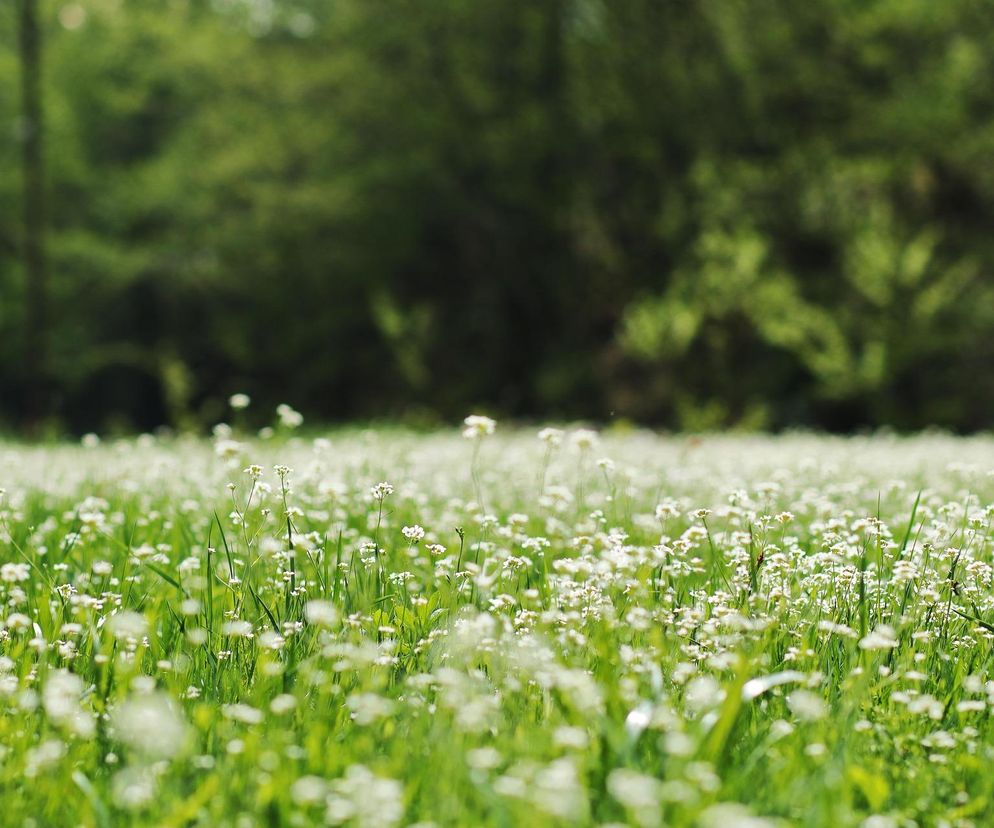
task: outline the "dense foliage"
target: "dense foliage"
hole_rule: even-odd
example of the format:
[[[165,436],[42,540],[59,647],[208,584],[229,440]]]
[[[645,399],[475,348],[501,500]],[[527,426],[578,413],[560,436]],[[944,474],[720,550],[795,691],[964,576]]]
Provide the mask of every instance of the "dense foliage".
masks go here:
[[[986,428],[994,398],[994,235],[994,85],[994,16],[977,0],[621,0],[41,0],[51,287],[48,339],[53,412],[69,428],[209,424],[227,393],[242,389],[269,403],[290,397],[319,417],[453,415],[477,404],[515,416],[625,417],[679,427],[815,425],[837,429],[879,423]],[[0,414],[9,424],[22,419],[26,373],[20,207],[16,3],[4,3],[0,15]]]
[[[646,434],[601,439],[588,429],[490,435],[492,420],[467,421],[466,435],[356,432],[315,439],[251,439],[219,426],[214,443],[152,438],[56,447],[0,446],[5,488],[0,503],[0,543],[11,552],[0,568],[0,792],[7,826],[91,826],[433,828],[480,826],[687,828],[895,828],[988,826],[994,816],[994,679],[989,661],[994,618],[992,543],[994,443],[987,437],[662,439]]]

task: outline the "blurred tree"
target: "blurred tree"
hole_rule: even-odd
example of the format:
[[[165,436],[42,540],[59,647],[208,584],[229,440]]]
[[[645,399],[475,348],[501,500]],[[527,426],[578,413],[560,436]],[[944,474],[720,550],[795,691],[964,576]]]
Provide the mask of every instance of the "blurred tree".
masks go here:
[[[514,416],[608,418],[614,414],[676,427],[811,425],[843,429],[867,425],[987,427],[994,398],[994,241],[988,229],[994,214],[994,87],[983,81],[994,68],[994,20],[973,0],[817,0],[623,0],[37,0],[31,6],[47,50],[37,95],[45,95],[49,266],[47,363],[53,409],[71,429],[202,425],[223,416],[226,395],[244,389],[267,411],[287,400],[318,418],[461,414],[478,404]],[[0,179],[0,417],[24,422],[26,378],[47,373],[30,368],[25,328],[44,341],[46,326],[26,286],[45,284],[27,273],[18,228],[32,205],[9,175]],[[0,165],[21,164],[21,103],[0,83]],[[25,0],[0,8],[0,78],[15,78],[22,52],[14,48]]]

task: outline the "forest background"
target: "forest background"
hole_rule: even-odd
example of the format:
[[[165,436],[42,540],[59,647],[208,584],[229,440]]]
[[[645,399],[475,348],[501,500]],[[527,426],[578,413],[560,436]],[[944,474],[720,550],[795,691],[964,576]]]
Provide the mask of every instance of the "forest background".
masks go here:
[[[806,427],[842,431],[883,426],[971,431],[990,427],[994,388],[994,16],[981,0],[370,0],[18,0],[0,5],[0,428],[70,431],[202,427],[223,417],[228,394],[247,392],[261,421],[285,400],[319,421],[387,419],[428,425],[479,410],[507,418],[617,420],[685,430]]]

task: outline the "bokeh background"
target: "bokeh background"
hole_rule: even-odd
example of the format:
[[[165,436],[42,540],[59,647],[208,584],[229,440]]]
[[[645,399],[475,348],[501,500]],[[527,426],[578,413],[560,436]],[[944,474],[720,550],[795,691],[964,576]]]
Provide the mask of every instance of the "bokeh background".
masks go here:
[[[288,401],[314,421],[389,419],[430,424],[480,410],[508,418],[622,420],[669,428],[987,429],[994,407],[994,15],[984,0],[49,0],[9,0],[0,5],[0,426],[6,430],[200,428],[224,416],[228,394],[247,392],[260,419]]]

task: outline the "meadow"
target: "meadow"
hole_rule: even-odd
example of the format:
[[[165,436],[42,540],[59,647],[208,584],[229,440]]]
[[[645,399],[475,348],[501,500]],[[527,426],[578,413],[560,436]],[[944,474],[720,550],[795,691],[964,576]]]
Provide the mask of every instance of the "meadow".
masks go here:
[[[660,436],[638,431],[599,434],[586,428],[505,429],[482,416],[447,434],[355,429],[322,436],[294,429],[300,418],[285,407],[280,428],[261,436],[219,425],[212,440],[154,436],[53,445],[0,444],[0,592],[0,824],[7,826],[415,826],[827,826],[972,826],[994,820],[991,646],[994,630],[994,439],[983,437]]]

